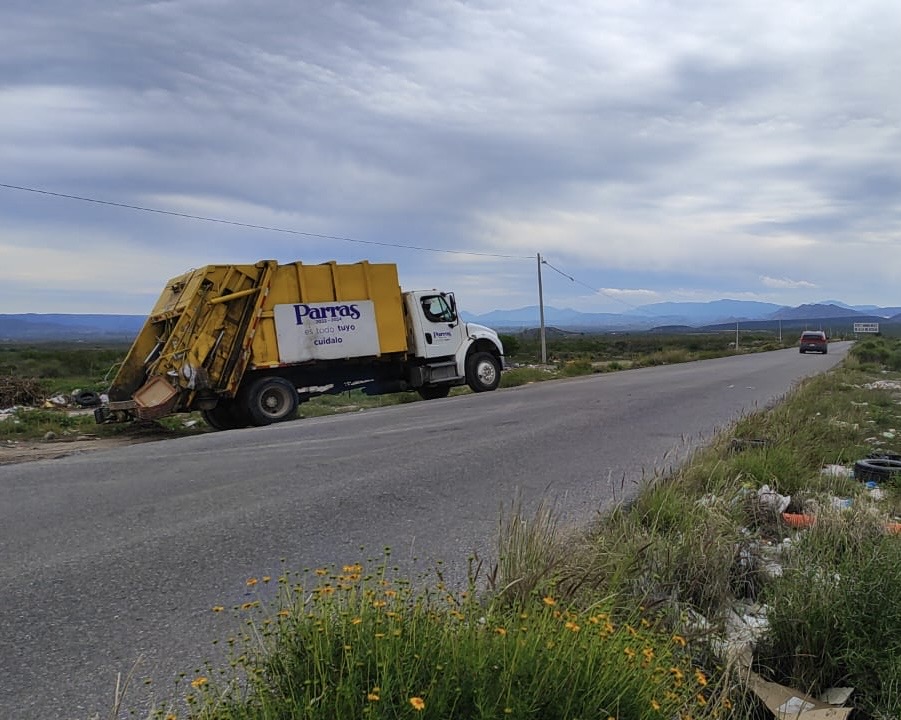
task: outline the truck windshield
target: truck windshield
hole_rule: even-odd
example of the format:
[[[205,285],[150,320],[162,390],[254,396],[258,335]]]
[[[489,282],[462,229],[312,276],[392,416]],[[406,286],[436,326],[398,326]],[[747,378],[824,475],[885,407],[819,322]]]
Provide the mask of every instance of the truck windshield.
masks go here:
[[[456,317],[454,312],[443,295],[435,295],[433,296],[424,296],[421,300],[423,311],[426,318],[432,322],[454,322]]]

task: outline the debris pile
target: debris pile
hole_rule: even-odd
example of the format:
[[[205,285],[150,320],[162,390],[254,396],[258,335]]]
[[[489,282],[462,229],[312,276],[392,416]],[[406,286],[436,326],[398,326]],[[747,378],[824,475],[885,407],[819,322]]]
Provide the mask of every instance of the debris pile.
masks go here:
[[[46,391],[39,380],[9,376],[0,376],[0,407],[8,407],[21,405],[30,406],[40,405],[46,395]]]

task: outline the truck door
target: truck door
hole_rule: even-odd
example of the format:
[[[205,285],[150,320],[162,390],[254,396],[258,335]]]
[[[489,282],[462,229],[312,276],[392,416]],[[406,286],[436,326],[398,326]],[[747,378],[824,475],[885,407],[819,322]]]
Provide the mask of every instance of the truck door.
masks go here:
[[[422,337],[416,339],[415,347],[421,350],[420,356],[426,358],[453,357],[464,340],[464,328],[458,317],[455,302],[452,294],[440,293],[422,293],[415,304],[421,322]]]

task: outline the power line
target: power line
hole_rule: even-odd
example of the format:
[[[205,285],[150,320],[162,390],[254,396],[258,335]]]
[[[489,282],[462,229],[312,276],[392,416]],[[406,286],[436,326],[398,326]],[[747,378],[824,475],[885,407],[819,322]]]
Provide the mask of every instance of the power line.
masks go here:
[[[542,263],[562,276],[568,279],[574,283],[586,288],[594,293],[602,295],[610,299],[620,303],[634,310],[639,310],[638,306],[629,303],[611,294],[587,284],[573,277],[547,262],[546,260],[542,259]]]
[[[205,216],[105,200],[4,183],[0,183],[0,187],[8,189],[114,207],[220,224],[273,232],[323,239],[335,240],[370,245],[439,253],[485,257],[532,260],[534,256],[528,256],[435,248],[353,238],[349,237],[328,235],[272,226],[261,225],[219,218]]]

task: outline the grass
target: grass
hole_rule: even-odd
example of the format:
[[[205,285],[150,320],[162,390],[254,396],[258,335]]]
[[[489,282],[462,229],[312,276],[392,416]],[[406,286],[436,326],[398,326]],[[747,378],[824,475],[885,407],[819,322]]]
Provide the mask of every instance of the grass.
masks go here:
[[[437,580],[420,593],[406,580],[390,577],[385,562],[372,570],[362,561],[335,569],[322,568],[295,578],[286,575],[279,578],[282,602],[273,617],[262,613],[263,604],[251,601],[234,610],[245,618],[250,649],[237,641],[233,665],[240,671],[242,680],[211,681],[209,674],[192,678],[188,704],[192,717],[207,719],[296,718],[540,718],[547,720],[586,717],[647,719],[671,716],[710,704],[716,695],[703,670],[694,665],[683,638],[662,633],[638,613],[624,614],[613,602],[601,600],[584,609],[566,608],[550,594],[530,596],[517,603],[480,601],[473,589],[451,593]]]
[[[253,601],[235,609],[247,631],[232,640],[232,669],[195,675],[187,688],[187,717],[209,720],[270,720],[276,718],[734,718],[750,720],[768,716],[747,684],[747,671],[814,695],[833,685],[853,686],[856,718],[896,718],[901,712],[901,537],[887,533],[888,523],[901,517],[901,481],[883,482],[881,500],[853,478],[822,471],[831,464],[849,465],[870,451],[897,450],[891,431],[901,423],[901,392],[873,381],[901,382],[901,375],[853,352],[842,368],[802,383],[777,407],[745,417],[671,476],[650,479],[635,500],[587,529],[560,528],[552,507],[544,505],[527,516],[515,501],[499,520],[498,561],[489,568],[474,562],[469,585],[463,593],[444,586],[440,573],[413,581],[389,575],[387,558],[278,578],[279,602]],[[744,602],[767,607],[768,627],[744,665],[723,650],[732,642],[725,621]],[[788,509],[816,516],[813,527],[795,530],[757,496],[763,484],[791,497]]]

